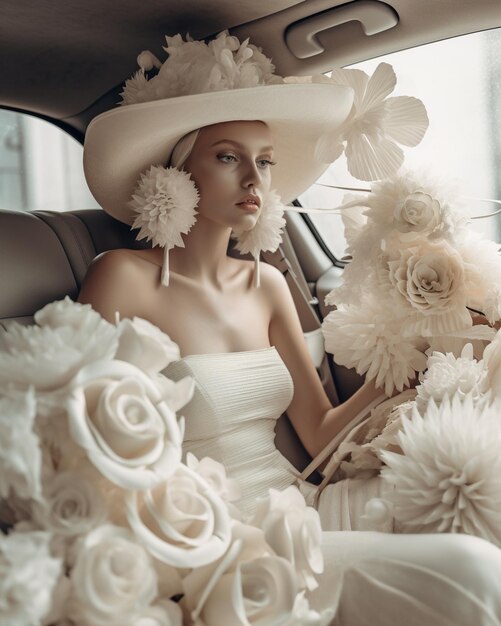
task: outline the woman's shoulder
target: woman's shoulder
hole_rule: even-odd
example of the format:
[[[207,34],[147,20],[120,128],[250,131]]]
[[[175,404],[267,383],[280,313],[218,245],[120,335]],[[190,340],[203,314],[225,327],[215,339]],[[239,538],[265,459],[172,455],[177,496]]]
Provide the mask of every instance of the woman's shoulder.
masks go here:
[[[148,261],[148,257],[143,250],[115,249],[100,254],[92,262],[85,277],[79,295],[79,302],[89,303],[106,318],[113,318],[115,311],[119,311],[122,315],[127,316],[128,310],[133,306],[137,308],[137,303],[143,301],[148,289],[154,284],[159,268],[152,261]]]

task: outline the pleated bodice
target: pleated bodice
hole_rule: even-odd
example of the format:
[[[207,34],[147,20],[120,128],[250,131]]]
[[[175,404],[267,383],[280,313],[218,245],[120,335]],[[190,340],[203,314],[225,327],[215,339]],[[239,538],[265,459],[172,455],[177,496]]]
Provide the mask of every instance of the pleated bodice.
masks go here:
[[[267,494],[269,488],[283,489],[293,483],[298,472],[290,462],[276,449],[274,441],[276,421],[289,405],[293,395],[293,385],[291,377],[277,350],[272,347],[263,349],[239,352],[191,355],[169,365],[164,373],[175,381],[189,375],[195,379],[196,386],[193,398],[179,413],[185,417],[186,427],[183,449],[196,455],[198,459],[208,456],[224,465],[229,476],[238,480],[243,496],[238,505],[247,513],[252,512],[256,498]]]

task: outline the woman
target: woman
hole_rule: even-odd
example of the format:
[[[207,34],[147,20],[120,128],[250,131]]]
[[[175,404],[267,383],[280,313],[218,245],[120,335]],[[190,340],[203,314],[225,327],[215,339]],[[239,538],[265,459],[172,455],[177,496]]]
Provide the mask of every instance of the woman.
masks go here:
[[[285,409],[307,451],[314,456],[356,416],[381,395],[368,383],[339,408],[330,406],[307,350],[295,308],[283,276],[275,268],[246,261],[226,256],[231,233],[237,234],[239,247],[257,258],[260,250],[273,248],[283,221],[278,217],[276,190],[285,202],[294,198],[325,170],[326,137],[335,133],[351,108],[350,90],[332,85],[281,84],[260,52],[223,34],[209,45],[216,61],[211,74],[206,66],[205,44],[168,38],[170,58],[163,64],[147,58],[161,70],[153,80],[139,74],[126,87],[124,98],[128,105],[99,117],[89,128],[85,152],[87,178],[92,190],[108,213],[136,226],[157,245],[145,251],[116,250],[100,256],[90,269],[79,297],[107,318],[140,316],[154,323],[179,344],[183,358],[169,367],[169,377],[194,376],[197,386],[195,397],[183,412],[186,418],[185,449],[217,459],[243,487],[242,509],[251,511],[257,496],[266,494],[269,487],[281,489],[295,482],[297,471],[274,447],[274,422]],[[393,535],[376,532],[345,532],[362,527],[363,504],[378,491],[378,480],[331,485],[322,495],[319,509],[324,528],[342,530],[323,534],[325,570],[318,589],[310,595],[313,608],[337,607],[335,623],[345,626],[419,624],[501,624],[501,552],[489,543],[472,537],[447,535]],[[209,75],[207,91],[168,93],[180,67],[194,75],[193,84],[200,85],[201,76]],[[245,59],[259,65],[250,82],[245,67]],[[224,78],[217,90],[211,81],[215,75]],[[176,171],[157,166],[166,160]],[[239,84],[238,75],[255,86]],[[227,71],[229,56],[235,64]]]

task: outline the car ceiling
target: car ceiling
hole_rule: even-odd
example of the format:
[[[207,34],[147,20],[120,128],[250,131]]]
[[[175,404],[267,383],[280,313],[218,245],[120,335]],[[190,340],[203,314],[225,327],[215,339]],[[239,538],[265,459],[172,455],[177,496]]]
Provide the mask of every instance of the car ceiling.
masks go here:
[[[137,69],[136,58],[141,49],[149,49],[163,59],[164,35],[189,32],[195,39],[207,37],[227,28],[241,38],[248,37],[274,59],[278,73],[285,75],[319,72],[405,48],[465,33],[501,26],[501,0],[392,0],[384,5],[398,17],[396,26],[371,36],[366,36],[357,20],[320,32],[318,39],[326,51],[312,58],[298,59],[287,46],[285,34],[290,25],[320,13],[324,14],[342,5],[356,6],[362,12],[371,5],[383,3],[372,0],[359,0],[349,3],[338,0],[124,0],[117,2],[102,0],[69,1],[3,0],[0,7],[0,55],[3,79],[0,94],[0,106],[31,111],[55,120],[79,133],[83,132],[88,121],[98,113],[116,105],[121,84]]]

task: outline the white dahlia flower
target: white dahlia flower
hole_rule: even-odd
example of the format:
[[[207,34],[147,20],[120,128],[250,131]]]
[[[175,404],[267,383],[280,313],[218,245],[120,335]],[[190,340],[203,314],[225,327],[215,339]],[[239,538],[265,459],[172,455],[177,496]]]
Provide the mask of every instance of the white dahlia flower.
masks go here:
[[[482,361],[478,361],[473,358],[473,348],[472,344],[466,344],[458,358],[449,353],[445,354],[436,351],[428,358],[427,371],[422,375],[421,384],[416,388],[417,396],[416,400],[420,411],[424,411],[430,399],[434,400],[438,406],[444,398],[451,398],[457,394],[461,399],[470,394],[475,401],[485,396],[489,390],[486,367]]]
[[[358,374],[366,374],[366,380],[375,379],[375,387],[383,387],[386,394],[390,396],[394,389],[401,391],[416,374],[426,368],[426,356],[418,347],[415,338],[402,336],[400,329],[402,323],[392,317],[392,311],[367,300],[362,306],[340,305],[337,310],[330,312],[324,319],[322,326],[326,351],[332,353],[336,362],[349,368],[355,368]]]
[[[438,407],[432,399],[422,414],[414,407],[411,419],[403,418],[403,428],[398,437],[403,454],[382,450],[381,455],[387,466],[383,468],[381,474],[387,485],[387,498],[394,504],[394,515],[402,532],[458,532],[479,536],[501,546],[501,538],[501,431],[500,426],[501,404],[499,400],[492,404],[476,401],[470,396],[463,398],[457,393],[450,401],[447,397]]]
[[[145,238],[155,246],[160,246],[170,249],[176,246],[185,247],[180,234],[187,234],[196,221],[196,213],[195,209],[199,200],[199,194],[193,181],[188,173],[172,167],[152,166],[143,173],[128,205],[137,214],[131,228],[140,228],[137,239]]]

